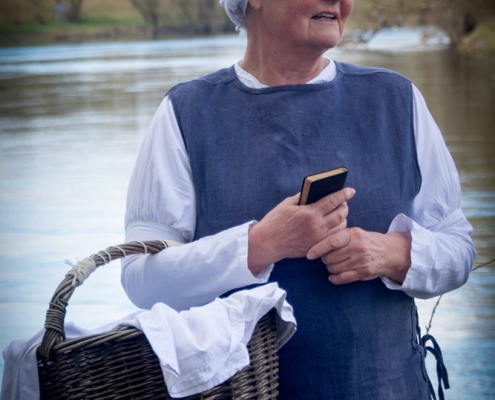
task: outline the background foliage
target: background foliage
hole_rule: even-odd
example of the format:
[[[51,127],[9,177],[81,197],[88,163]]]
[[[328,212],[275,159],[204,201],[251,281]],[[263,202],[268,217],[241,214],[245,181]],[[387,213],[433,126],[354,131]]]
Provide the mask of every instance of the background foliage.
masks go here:
[[[233,26],[216,0],[0,0],[0,36],[8,39],[8,33],[46,32],[48,27],[53,34],[48,40],[58,41],[74,37],[79,40],[104,38],[149,37],[156,38],[174,35],[202,35],[233,31]],[[495,41],[494,32],[492,28],[495,23],[495,0],[360,0],[355,2],[355,9],[347,31],[366,30],[368,39],[375,32],[384,27],[430,25],[438,27],[445,31],[455,46],[460,45],[465,38],[477,30],[475,43],[479,43],[479,38],[489,37],[491,41]],[[65,27],[60,21],[56,24],[55,6],[57,2],[66,4],[68,9],[65,19]],[[74,29],[79,35],[74,35]]]

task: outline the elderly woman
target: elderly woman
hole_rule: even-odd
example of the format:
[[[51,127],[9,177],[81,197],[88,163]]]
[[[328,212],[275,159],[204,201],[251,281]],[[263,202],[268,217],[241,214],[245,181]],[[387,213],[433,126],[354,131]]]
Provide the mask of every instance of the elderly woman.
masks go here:
[[[298,332],[280,351],[280,399],[364,399],[417,400],[430,398],[429,383],[424,364],[425,351],[420,340],[414,297],[429,298],[459,287],[467,280],[475,254],[470,226],[460,208],[460,186],[454,163],[419,91],[408,79],[388,70],[360,67],[327,59],[323,54],[339,42],[353,6],[353,0],[220,0],[232,20],[248,34],[244,58],[231,67],[174,87],[166,96],[153,119],[141,149],[130,184],[126,220],[126,240],[166,239],[187,243],[153,256],[135,256],[124,259],[121,281],[131,301],[144,309],[162,301],[179,310],[201,305],[231,290],[273,280],[286,290],[298,323]],[[298,206],[298,194],[303,176],[342,165],[348,167],[348,187],[308,206]]]

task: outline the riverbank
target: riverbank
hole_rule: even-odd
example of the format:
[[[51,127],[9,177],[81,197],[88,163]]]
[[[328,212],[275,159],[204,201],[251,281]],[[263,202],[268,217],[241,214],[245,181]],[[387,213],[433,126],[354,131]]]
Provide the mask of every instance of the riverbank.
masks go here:
[[[130,41],[151,40],[151,34],[149,30],[146,26],[130,21],[126,23],[113,24],[104,21],[100,22],[89,22],[73,24],[24,24],[20,25],[8,24],[0,24],[0,47],[17,47],[58,44],[71,44],[95,42],[110,41]],[[156,33],[156,39],[182,38],[195,36],[195,32],[192,28],[184,27],[160,27]]]
[[[73,24],[19,24],[0,24],[0,47],[15,47],[58,44],[71,44],[110,41],[138,41],[151,39],[151,33],[147,27],[133,20],[116,22],[112,21],[96,21]],[[457,49],[463,53],[473,55],[495,55],[495,18],[480,24],[470,35],[466,36]],[[155,39],[168,39],[192,37],[199,36],[192,27],[178,26],[164,26],[157,29]],[[215,32],[216,34],[230,32]],[[352,33],[347,35],[351,37]]]

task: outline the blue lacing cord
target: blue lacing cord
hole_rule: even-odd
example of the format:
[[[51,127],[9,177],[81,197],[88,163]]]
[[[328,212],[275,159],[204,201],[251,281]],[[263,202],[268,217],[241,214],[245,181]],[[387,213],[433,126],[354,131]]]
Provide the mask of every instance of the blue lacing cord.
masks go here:
[[[444,363],[442,353],[440,347],[437,342],[432,335],[427,334],[422,337],[421,342],[426,351],[431,353],[435,358],[437,363],[436,366],[438,382],[438,392],[439,400],[445,400],[444,391],[442,387],[442,382],[445,389],[449,389],[450,387],[447,369]],[[434,400],[437,400],[436,396],[435,391],[432,384],[430,380],[428,380],[430,392]],[[434,347],[426,346],[427,341],[431,341]]]

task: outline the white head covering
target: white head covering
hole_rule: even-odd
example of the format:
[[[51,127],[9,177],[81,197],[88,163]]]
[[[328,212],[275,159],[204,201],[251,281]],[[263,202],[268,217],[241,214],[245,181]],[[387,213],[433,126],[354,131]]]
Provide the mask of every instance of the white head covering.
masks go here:
[[[220,5],[225,8],[227,15],[236,26],[236,30],[238,30],[242,27],[244,27],[244,22],[245,16],[248,0],[220,0]]]

